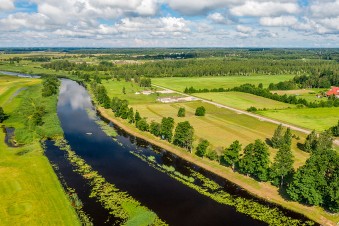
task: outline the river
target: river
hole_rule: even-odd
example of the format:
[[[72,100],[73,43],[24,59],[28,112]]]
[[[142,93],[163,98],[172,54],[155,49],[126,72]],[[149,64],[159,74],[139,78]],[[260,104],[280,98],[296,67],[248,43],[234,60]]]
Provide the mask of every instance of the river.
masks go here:
[[[88,112],[94,110],[91,100],[85,88],[74,81],[68,80],[62,80],[59,97],[58,106],[58,114],[64,133],[66,139],[74,151],[98,172],[109,182],[115,184],[120,190],[125,191],[157,214],[162,219],[171,225],[266,225],[243,214],[236,212],[234,208],[220,204],[190,188],[176,180],[166,174],[155,169],[131,153],[131,151],[148,152],[152,151],[151,145],[140,141],[138,142],[122,131],[117,130],[118,134],[115,140],[106,135]],[[76,191],[84,189],[82,183],[78,184],[72,184]],[[62,175],[67,180],[66,176],[71,174]],[[55,159],[50,159],[56,163]],[[47,156],[49,157],[47,149]],[[94,218],[97,216],[90,216]]]

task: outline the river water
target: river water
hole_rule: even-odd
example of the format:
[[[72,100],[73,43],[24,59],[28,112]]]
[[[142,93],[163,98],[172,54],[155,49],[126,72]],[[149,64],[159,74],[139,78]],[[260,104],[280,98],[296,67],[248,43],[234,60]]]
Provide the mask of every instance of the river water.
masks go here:
[[[125,191],[157,214],[162,219],[171,225],[266,225],[243,214],[236,212],[234,208],[220,204],[190,188],[164,173],[153,168],[130,152],[137,151],[150,152],[152,148],[146,143],[129,136],[121,130],[117,130],[118,134],[115,140],[105,134],[88,112],[94,110],[89,96],[85,88],[74,81],[68,80],[62,80],[59,97],[58,106],[58,114],[66,139],[74,151],[105,178],[109,182],[115,184],[120,190]],[[77,184],[72,183],[72,186],[76,191],[83,190],[83,183]],[[58,160],[52,157],[49,149],[46,154],[52,162],[58,164]],[[63,176],[67,182],[67,176],[72,177],[71,172]],[[92,214],[91,217],[95,218],[98,216]],[[86,204],[86,199],[82,201]],[[85,199],[85,196],[79,198]],[[69,177],[68,180],[73,181]]]
[[[118,135],[114,139],[104,133],[96,121],[104,120],[97,116],[93,105],[86,89],[74,81],[62,79],[57,110],[60,121],[64,132],[65,138],[76,153],[109,182],[113,184],[122,191],[125,191],[157,214],[163,220],[170,225],[187,226],[192,225],[196,226],[203,225],[249,225],[254,226],[267,224],[235,211],[234,207],[220,204],[195,190],[174,179],[166,173],[160,171],[141,159],[136,153],[140,156],[152,156],[157,163],[174,167],[177,172],[188,175],[191,170],[201,173],[217,182],[226,191],[232,195],[252,199],[266,205],[275,206],[255,198],[237,186],[225,180],[203,170],[158,147],[154,146],[143,140],[130,135],[116,126],[112,125]],[[74,172],[72,166],[67,160],[62,151],[55,147],[49,140],[46,144],[46,155],[52,163],[58,166],[56,171],[60,179],[75,190],[84,204],[84,211],[92,218],[95,225],[114,225],[115,219],[93,198],[89,198],[90,188],[82,177]],[[305,220],[301,215],[282,209],[288,216]]]

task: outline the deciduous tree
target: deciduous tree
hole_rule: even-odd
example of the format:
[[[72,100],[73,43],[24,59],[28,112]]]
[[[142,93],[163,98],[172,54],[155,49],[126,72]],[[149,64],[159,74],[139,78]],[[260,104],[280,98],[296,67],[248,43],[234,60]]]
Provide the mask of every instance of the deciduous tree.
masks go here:
[[[182,147],[186,149],[191,152],[193,144],[194,130],[194,128],[190,125],[189,121],[179,122],[175,130],[175,133],[173,141],[174,144],[180,147]]]

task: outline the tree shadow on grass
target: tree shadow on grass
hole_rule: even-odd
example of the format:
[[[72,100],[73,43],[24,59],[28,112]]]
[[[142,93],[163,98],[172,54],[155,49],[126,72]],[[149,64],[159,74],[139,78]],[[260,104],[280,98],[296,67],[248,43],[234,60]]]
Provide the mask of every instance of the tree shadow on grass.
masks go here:
[[[267,138],[265,139],[265,143],[271,147],[273,146],[271,139]]]

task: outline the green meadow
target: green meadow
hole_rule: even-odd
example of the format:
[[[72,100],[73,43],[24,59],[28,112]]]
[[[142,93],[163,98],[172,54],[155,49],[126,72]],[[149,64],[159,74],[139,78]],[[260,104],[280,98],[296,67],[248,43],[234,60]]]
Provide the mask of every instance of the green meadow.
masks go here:
[[[57,96],[53,96],[46,98],[41,98],[41,81],[37,79],[28,79],[5,76],[0,76],[0,104],[9,117],[3,124],[7,127],[13,127],[16,129],[15,134],[15,140],[22,146],[14,148],[8,147],[4,142],[4,133],[0,131],[0,225],[80,225],[77,215],[63,189],[48,160],[44,155],[40,142],[44,137],[57,137],[63,135],[56,112],[56,106]],[[26,103],[38,103],[45,106],[46,113],[43,117],[44,124],[34,129],[27,128],[27,119],[21,113],[29,108]],[[27,102],[28,98],[37,99],[33,102]]]
[[[271,110],[263,111],[259,111],[258,114],[279,120],[285,122],[291,123],[298,126],[313,130],[314,129],[320,132],[329,128],[333,126],[338,123],[339,117],[339,107],[333,107],[331,108],[311,108],[293,109]]]
[[[269,83],[275,83],[292,79],[295,75],[254,75],[250,76],[233,76],[211,77],[182,77],[160,78],[152,78],[152,84],[161,86],[181,92],[183,92],[186,87],[193,87],[197,89],[201,89],[208,88],[206,89],[219,88],[232,88],[243,84],[248,83],[256,85],[262,83],[264,87],[268,87]]]
[[[273,100],[258,96],[246,93],[238,92],[210,92],[208,93],[198,93],[192,94],[195,96],[212,101],[218,103],[239,109],[245,110],[252,106],[257,108],[258,109],[276,109],[295,108],[295,105],[285,103]]]

